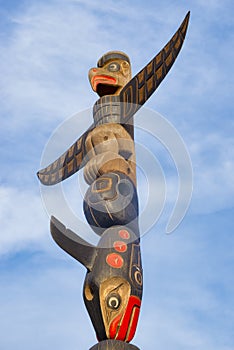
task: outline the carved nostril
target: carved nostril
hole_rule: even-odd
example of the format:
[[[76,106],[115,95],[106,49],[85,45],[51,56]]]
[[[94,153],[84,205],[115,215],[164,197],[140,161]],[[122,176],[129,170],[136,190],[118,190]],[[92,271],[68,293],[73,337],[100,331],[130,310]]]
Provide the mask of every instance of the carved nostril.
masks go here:
[[[95,68],[92,69],[93,72],[97,72],[97,69]]]

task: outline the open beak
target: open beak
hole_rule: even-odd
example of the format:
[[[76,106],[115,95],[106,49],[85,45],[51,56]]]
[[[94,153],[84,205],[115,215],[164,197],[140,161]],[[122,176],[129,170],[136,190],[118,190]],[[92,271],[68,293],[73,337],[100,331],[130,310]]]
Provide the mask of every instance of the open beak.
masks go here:
[[[109,85],[115,85],[116,83],[116,79],[113,77],[112,77],[105,75],[96,75],[91,79],[91,83],[93,88],[96,93],[98,84]]]

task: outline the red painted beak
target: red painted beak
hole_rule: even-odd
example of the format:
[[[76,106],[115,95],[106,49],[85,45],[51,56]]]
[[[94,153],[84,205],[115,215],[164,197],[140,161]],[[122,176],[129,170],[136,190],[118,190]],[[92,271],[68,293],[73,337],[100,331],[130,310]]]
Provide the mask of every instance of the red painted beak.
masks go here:
[[[130,296],[125,312],[119,315],[114,319],[110,325],[109,334],[110,332],[110,338],[113,339],[120,340],[128,342],[130,342],[134,336],[136,329],[137,324],[140,310],[141,302],[141,301],[138,297],[134,296]]]

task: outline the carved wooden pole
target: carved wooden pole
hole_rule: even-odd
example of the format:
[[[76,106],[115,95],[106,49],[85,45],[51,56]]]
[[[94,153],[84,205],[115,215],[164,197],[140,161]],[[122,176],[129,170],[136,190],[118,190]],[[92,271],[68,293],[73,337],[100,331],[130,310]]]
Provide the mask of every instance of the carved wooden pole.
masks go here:
[[[93,115],[94,123],[61,157],[44,169],[38,172],[39,179],[45,185],[53,185],[65,179],[84,166],[84,178],[89,186],[85,196],[83,209],[87,220],[90,226],[100,237],[98,245],[94,246],[85,241],[75,233],[68,229],[55,217],[51,217],[51,233],[57,244],[87,268],[83,292],[84,301],[96,333],[98,341],[90,350],[139,350],[136,346],[129,344],[135,334],[140,310],[143,284],[140,248],[140,234],[138,224],[138,201],[136,185],[136,167],[135,160],[133,116],[157,88],[173,64],[182,46],[186,34],[189,18],[189,12],[177,32],[165,46],[135,77],[131,79],[131,69],[129,57],[125,53],[118,51],[112,51],[105,54],[99,59],[97,66],[89,70],[89,78],[92,88],[100,97],[93,107]]]

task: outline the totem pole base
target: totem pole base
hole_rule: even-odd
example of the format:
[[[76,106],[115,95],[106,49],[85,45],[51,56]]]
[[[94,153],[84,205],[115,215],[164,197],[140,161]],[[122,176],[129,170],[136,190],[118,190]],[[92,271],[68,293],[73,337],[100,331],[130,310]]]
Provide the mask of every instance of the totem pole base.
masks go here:
[[[123,341],[109,339],[100,342],[96,344],[91,348],[88,350],[140,350],[139,348],[134,345],[127,343]]]

